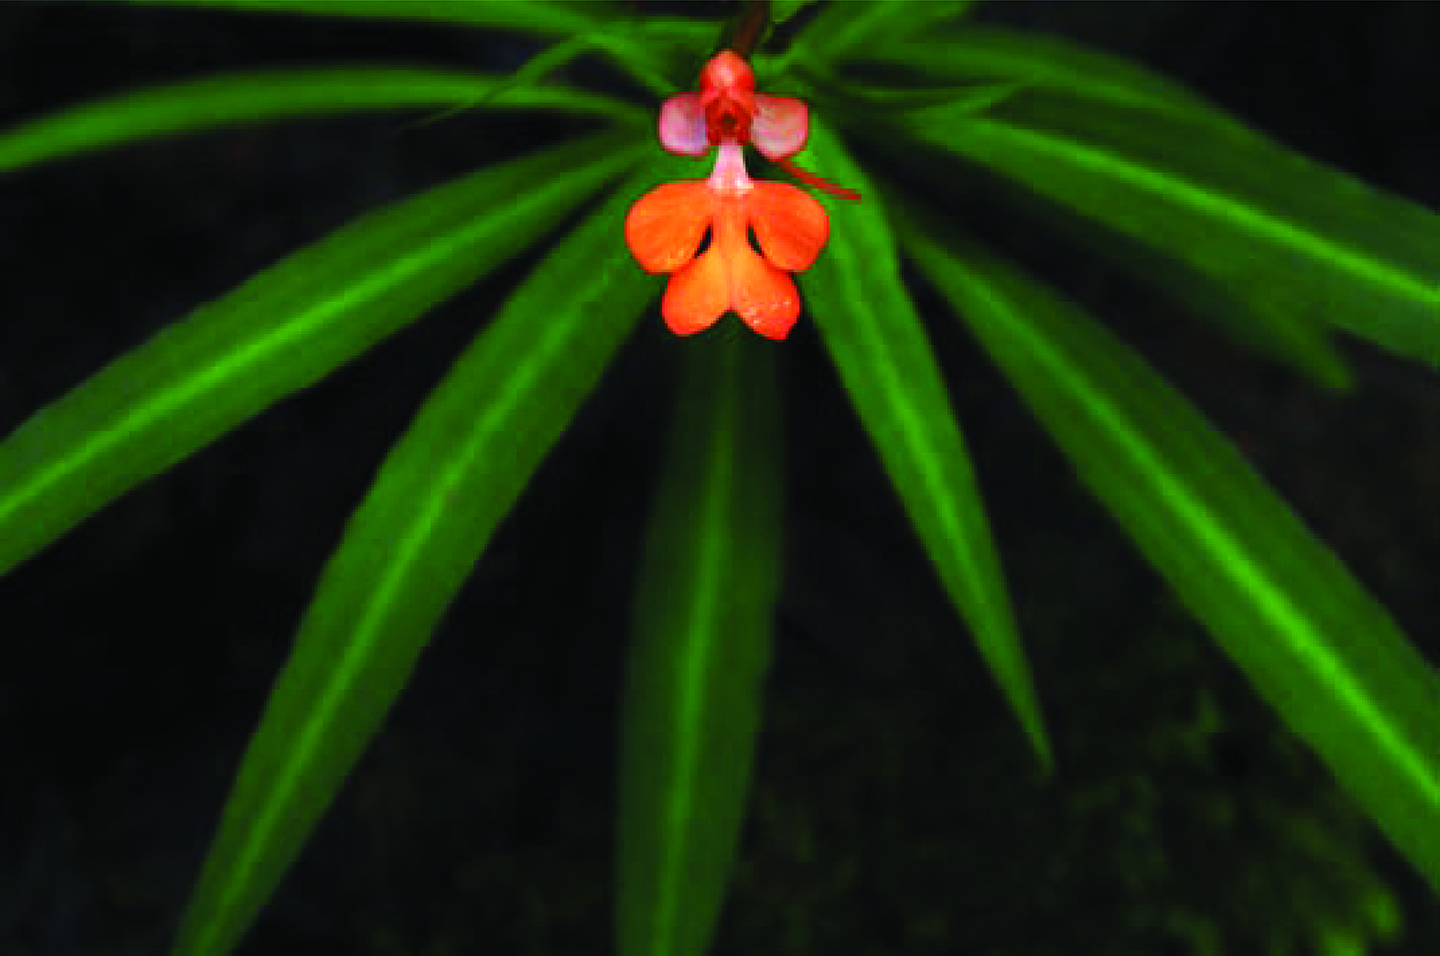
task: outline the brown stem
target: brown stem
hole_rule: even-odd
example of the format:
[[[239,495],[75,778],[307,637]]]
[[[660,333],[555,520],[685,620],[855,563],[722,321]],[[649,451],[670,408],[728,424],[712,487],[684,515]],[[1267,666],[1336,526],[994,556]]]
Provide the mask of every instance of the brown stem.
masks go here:
[[[763,38],[770,25],[770,9],[769,0],[741,0],[742,8],[727,29],[727,37],[723,42],[722,49],[731,49],[741,57],[748,60]]]

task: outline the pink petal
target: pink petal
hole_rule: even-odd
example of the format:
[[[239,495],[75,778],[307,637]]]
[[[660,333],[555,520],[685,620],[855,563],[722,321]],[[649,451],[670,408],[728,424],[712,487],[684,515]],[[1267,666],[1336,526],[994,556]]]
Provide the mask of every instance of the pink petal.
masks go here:
[[[754,99],[756,106],[751,128],[751,141],[763,155],[772,160],[791,156],[803,149],[808,137],[808,106],[798,98],[770,96],[755,93]]]
[[[670,97],[663,103],[658,122],[658,135],[663,148],[674,154],[690,156],[704,156],[710,148],[704,109],[699,94],[689,93]]]

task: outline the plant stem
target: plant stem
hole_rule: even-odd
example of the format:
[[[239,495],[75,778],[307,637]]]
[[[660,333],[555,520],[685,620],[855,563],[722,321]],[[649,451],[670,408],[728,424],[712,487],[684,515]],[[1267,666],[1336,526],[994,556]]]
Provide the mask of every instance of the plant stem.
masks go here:
[[[722,42],[722,49],[730,49],[743,58],[748,60],[754,50],[763,39],[770,25],[770,7],[769,0],[741,0],[742,6],[740,11],[727,27]]]

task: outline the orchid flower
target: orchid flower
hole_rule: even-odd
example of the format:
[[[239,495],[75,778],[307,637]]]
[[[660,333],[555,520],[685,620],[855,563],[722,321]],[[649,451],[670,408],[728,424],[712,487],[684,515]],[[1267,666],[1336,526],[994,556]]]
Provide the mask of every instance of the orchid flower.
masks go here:
[[[785,183],[751,180],[746,169],[743,150],[746,142],[806,183],[853,199],[859,196],[796,168],[788,159],[803,148],[808,136],[808,106],[800,99],[756,93],[753,70],[737,53],[727,49],[708,61],[701,74],[701,92],[672,96],[662,106],[657,129],[663,148],[674,154],[701,157],[718,146],[715,166],[709,179],[665,183],[641,197],[626,215],[625,234],[629,249],[645,272],[671,275],[661,308],[666,324],[675,334],[690,335],[712,326],[726,311],[734,311],[755,332],[773,339],[784,339],[798,318],[801,302],[790,273],[808,269],[828,238],[829,220],[824,208],[806,192]],[[709,247],[696,255],[708,232]],[[749,242],[752,230],[759,252]]]

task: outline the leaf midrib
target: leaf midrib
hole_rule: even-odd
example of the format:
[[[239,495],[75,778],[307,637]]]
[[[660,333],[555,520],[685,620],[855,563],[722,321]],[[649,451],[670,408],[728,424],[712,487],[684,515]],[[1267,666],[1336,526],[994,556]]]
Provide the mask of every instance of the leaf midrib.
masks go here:
[[[1328,685],[1338,689],[1369,735],[1417,782],[1431,804],[1440,806],[1440,789],[1395,733],[1346,670],[1337,665],[1331,654],[1309,655],[1298,642],[1300,632],[1312,635],[1321,649],[1327,645],[1314,636],[1322,631],[1293,601],[1287,599],[1283,588],[1277,588],[1234,535],[1177,482],[1158,459],[1124,427],[1124,421],[1077,367],[1058,358],[1044,337],[1031,334],[1028,323],[982,283],[962,278],[980,298],[987,300],[995,314],[1005,315],[1011,332],[1025,339],[1028,355],[1058,380],[1068,382],[1098,426],[1105,430],[1142,473],[1154,476],[1154,488],[1173,514],[1192,529],[1209,553],[1218,556],[1214,566],[1238,591],[1259,597],[1253,606],[1270,622],[1271,629],[1289,648],[1292,659],[1308,663]],[[1248,572],[1248,579],[1264,582],[1260,590],[1245,586],[1247,575],[1237,569]],[[1294,629],[1284,626],[1287,620],[1294,622]]]
[[[491,217],[478,217],[473,223],[433,238],[422,249],[388,258],[386,268],[367,274],[318,303],[298,312],[294,319],[268,329],[240,347],[227,351],[227,361],[197,366],[170,387],[156,390],[125,413],[120,427],[97,429],[81,444],[31,475],[20,494],[6,495],[0,506],[0,526],[51,488],[86,468],[166,417],[184,413],[198,395],[218,390],[221,382],[241,376],[288,349],[299,348],[304,340],[323,333],[339,316],[362,308],[367,301],[379,298],[475,240],[476,236],[496,227]],[[512,207],[508,217],[520,216],[549,197],[551,191],[568,185],[562,181],[523,194],[522,204]],[[175,326],[159,335],[179,330]]]
[[[1401,269],[1387,268],[1388,262],[1358,254],[1349,246],[1330,240],[1317,231],[1296,227],[1282,217],[1266,214],[1259,208],[1175,174],[1158,174],[1111,151],[1085,145],[1077,139],[1017,126],[991,117],[968,116],[965,124],[983,133],[1022,144],[1038,153],[1069,161],[1103,177],[1117,178],[1149,193],[1175,200],[1201,213],[1237,222],[1253,233],[1291,247],[1311,257],[1337,263],[1363,279],[1393,289],[1406,297],[1440,303],[1440,292]],[[964,131],[943,138],[946,144],[965,150]]]

